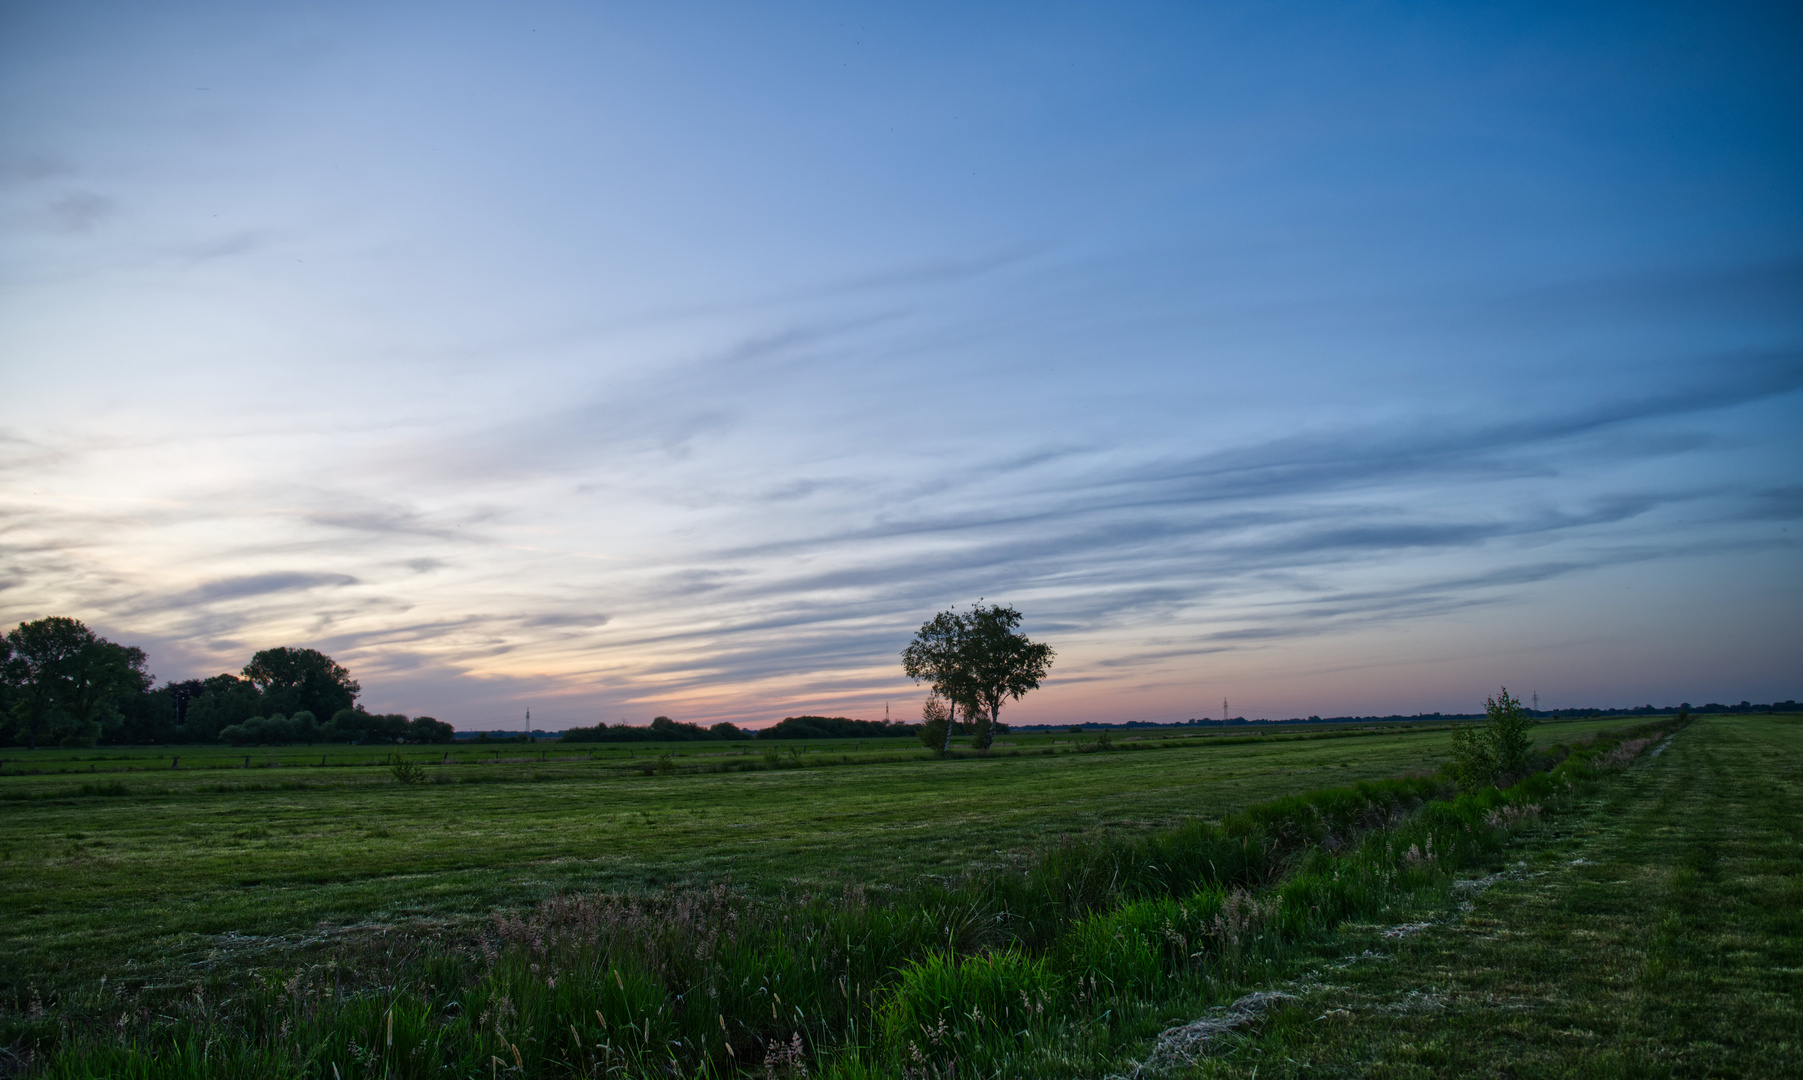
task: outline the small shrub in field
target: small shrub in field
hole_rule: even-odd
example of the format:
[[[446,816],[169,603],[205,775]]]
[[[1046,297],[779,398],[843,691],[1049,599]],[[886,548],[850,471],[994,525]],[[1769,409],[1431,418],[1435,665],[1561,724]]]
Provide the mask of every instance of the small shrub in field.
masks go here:
[[[1112,738],[1110,733],[1104,730],[1105,731],[1099,731],[1095,743],[1096,750],[1109,751],[1114,749]]]
[[[1504,686],[1497,698],[1486,698],[1486,720],[1482,726],[1460,728],[1453,733],[1453,772],[1461,788],[1470,791],[1501,784],[1528,772],[1528,756],[1531,740],[1527,733],[1533,722],[1522,709],[1520,700],[1512,697]]]
[[[395,779],[402,784],[416,784],[423,783],[427,778],[425,768],[419,762],[391,756],[390,770]]]
[[[674,752],[666,751],[658,756],[656,764],[656,770],[659,774],[670,775],[676,773],[676,762]]]

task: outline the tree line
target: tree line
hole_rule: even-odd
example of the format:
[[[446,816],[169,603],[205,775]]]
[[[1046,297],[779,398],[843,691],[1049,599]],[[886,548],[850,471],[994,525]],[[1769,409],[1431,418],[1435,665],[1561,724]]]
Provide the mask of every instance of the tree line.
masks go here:
[[[316,649],[286,647],[261,650],[237,673],[157,684],[143,649],[106,640],[74,618],[52,617],[21,623],[0,639],[0,743],[30,747],[227,742],[235,745],[328,742],[365,743],[446,743],[455,738],[453,727],[432,717],[369,713],[356,702],[362,688],[344,667]],[[1022,615],[1012,607],[978,602],[969,612],[943,611],[924,624],[902,654],[904,673],[931,686],[920,725],[816,716],[789,717],[762,732],[749,732],[727,722],[706,727],[659,716],[647,727],[599,724],[565,730],[561,741],[574,743],[916,736],[933,749],[948,750],[954,735],[968,734],[973,747],[986,750],[1006,727],[998,720],[1002,704],[1038,687],[1055,657],[1052,648],[1017,631]]]
[[[236,745],[320,742],[381,743],[441,743],[453,740],[453,726],[428,717],[368,713],[356,702],[361,687],[344,667],[316,649],[282,647],[257,651],[239,673],[156,684],[142,648],[110,642],[71,617],[50,617],[20,624],[0,638],[0,742],[36,749],[40,745],[75,747],[115,744],[182,744],[226,742]]]
[[[717,723],[707,727],[692,723],[678,722],[664,716],[655,717],[648,727],[623,724],[570,728],[563,731],[559,741],[571,743],[592,743],[670,741],[707,741],[864,738],[909,737],[917,734],[921,726],[902,722],[876,721],[810,715],[789,717],[765,729],[743,729],[729,722]]]

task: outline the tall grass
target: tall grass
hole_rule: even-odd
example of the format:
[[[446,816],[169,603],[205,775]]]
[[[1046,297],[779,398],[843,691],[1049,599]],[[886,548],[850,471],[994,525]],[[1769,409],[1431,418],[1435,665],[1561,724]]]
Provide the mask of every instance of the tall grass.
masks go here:
[[[1417,777],[1325,790],[1251,806],[1217,823],[1197,821],[1141,838],[1062,843],[1017,870],[930,883],[876,903],[855,886],[838,895],[759,899],[728,888],[641,896],[568,896],[494,918],[474,940],[366,946],[327,965],[259,972],[251,981],[151,997],[100,988],[88,995],[0,1016],[0,1034],[25,1072],[42,1077],[589,1077],[770,1075],[861,1076],[1084,1075],[1107,1070],[1135,1040],[1155,1031],[1169,1002],[1211,1000],[1268,975],[1351,919],[1370,919],[1445,895],[1454,876],[1498,863],[1513,831],[1534,826],[1539,810],[1621,766],[1647,745],[1647,728],[1547,755],[1543,771],[1508,789],[1459,793],[1444,777]]]

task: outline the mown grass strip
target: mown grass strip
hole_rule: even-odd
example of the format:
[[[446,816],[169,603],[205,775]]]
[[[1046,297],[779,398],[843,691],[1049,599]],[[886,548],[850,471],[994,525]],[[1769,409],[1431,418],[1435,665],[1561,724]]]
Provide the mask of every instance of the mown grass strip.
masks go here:
[[[1344,958],[1292,987],[1296,998],[1217,1046],[1185,1075],[1224,1077],[1511,1075],[1558,1077],[1803,1075],[1803,826],[1803,716],[1711,718],[1700,721],[1548,827],[1528,834],[1514,866],[1462,910],[1396,937],[1375,926],[1349,928],[1338,944]]]

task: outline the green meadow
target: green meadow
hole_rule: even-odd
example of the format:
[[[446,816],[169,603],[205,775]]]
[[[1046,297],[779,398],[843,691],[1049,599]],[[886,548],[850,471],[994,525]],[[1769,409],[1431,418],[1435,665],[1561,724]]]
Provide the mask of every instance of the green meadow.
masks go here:
[[[1215,818],[1273,796],[1436,768],[1444,754],[1446,730],[1435,728],[1331,730],[1270,735],[1116,734],[1114,752],[1097,752],[1095,736],[1016,736],[987,756],[940,760],[910,740],[821,740],[766,746],[700,743],[585,749],[547,743],[419,748],[393,754],[352,747],[233,750],[225,747],[12,751],[0,769],[0,866],[8,885],[0,904],[7,989],[117,973],[122,962],[153,980],[224,951],[260,958],[290,942],[349,927],[436,925],[470,920],[567,892],[700,887],[724,880],[761,891],[838,890],[850,882],[880,889],[927,875],[953,876],[1009,864],[1074,834],[1146,832],[1192,818]],[[1541,727],[1542,741],[1578,739],[1608,725],[1592,720]],[[399,784],[387,763],[398,757],[424,765],[425,783]]]
[[[1303,1075],[1778,1075],[1800,1063],[1795,1023],[1803,881],[1798,815],[1803,719],[1779,716],[1666,720],[1623,735],[1624,718],[1544,723],[1532,729],[1546,771],[1509,790],[1459,796],[1440,773],[1451,741],[1446,725],[1178,733],[1013,736],[989,754],[941,758],[897,740],[563,747],[553,743],[414,748],[410,783],[391,755],[359,747],[8,752],[0,771],[0,972],[6,1041],[26,1072],[65,1076],[734,1075],[888,1076]],[[1172,1041],[1192,1021],[1214,1034]]]

